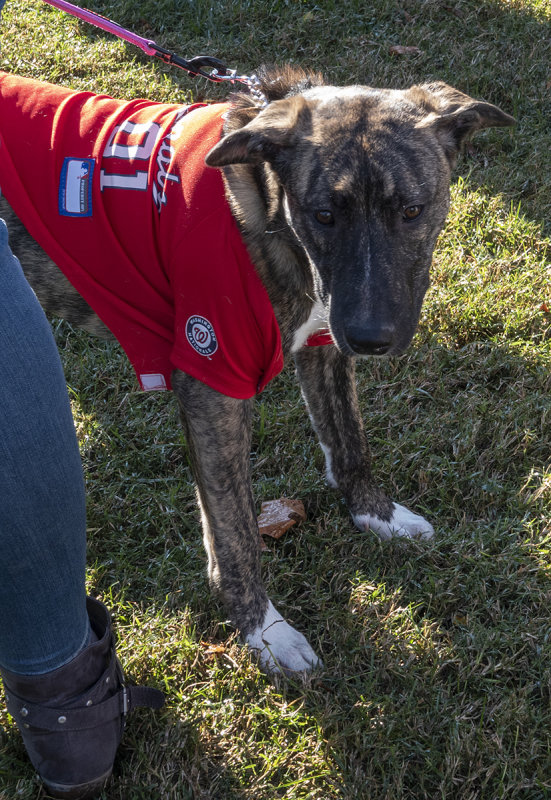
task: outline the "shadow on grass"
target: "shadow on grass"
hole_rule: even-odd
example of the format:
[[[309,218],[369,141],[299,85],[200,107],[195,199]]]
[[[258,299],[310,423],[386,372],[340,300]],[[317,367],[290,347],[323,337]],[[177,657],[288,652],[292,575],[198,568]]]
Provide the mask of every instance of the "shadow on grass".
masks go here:
[[[383,797],[545,797],[547,789],[550,670],[548,656],[549,604],[551,576],[549,565],[549,508],[550,374],[536,356],[520,358],[512,348],[474,342],[454,352],[433,344],[400,364],[380,366],[377,377],[378,393],[368,379],[363,386],[377,437],[389,433],[390,452],[379,464],[407,506],[420,503],[437,530],[433,543],[377,543],[368,536],[346,532],[344,518],[318,534],[329,538],[302,569],[317,577],[314,590],[328,636],[323,642],[330,702],[313,692],[337,764],[347,764],[342,773],[346,797],[370,797],[365,786],[376,787]]]

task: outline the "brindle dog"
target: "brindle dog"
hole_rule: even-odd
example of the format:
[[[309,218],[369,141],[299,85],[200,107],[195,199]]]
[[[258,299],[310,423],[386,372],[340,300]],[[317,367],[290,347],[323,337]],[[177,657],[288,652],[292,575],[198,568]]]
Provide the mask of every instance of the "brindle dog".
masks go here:
[[[384,539],[394,536],[430,538],[434,530],[424,518],[391,501],[372,478],[368,446],[355,391],[354,366],[356,357],[401,354],[412,340],[427,287],[433,249],[448,212],[450,176],[463,141],[480,128],[513,125],[514,119],[492,104],[478,101],[442,83],[418,85],[402,91],[354,86],[343,88],[325,85],[320,76],[287,70],[264,74],[261,88],[268,102],[264,107],[249,95],[237,95],[225,124],[225,135],[207,156],[207,164],[223,169],[229,204],[276,313],[285,355],[294,357],[305,401],[325,455],[328,483],[342,491],[356,525],[362,532],[371,529]],[[191,450],[198,489],[211,584],[221,592],[233,621],[268,671],[305,671],[321,663],[305,638],[285,621],[270,602],[261,578],[259,537],[250,476],[250,456],[252,401],[226,397],[177,369],[172,380]],[[38,246],[27,235],[4,201],[1,211],[11,227],[11,243],[44,308],[94,332],[109,335],[107,330]],[[303,347],[310,334],[324,326],[330,329],[335,345]]]

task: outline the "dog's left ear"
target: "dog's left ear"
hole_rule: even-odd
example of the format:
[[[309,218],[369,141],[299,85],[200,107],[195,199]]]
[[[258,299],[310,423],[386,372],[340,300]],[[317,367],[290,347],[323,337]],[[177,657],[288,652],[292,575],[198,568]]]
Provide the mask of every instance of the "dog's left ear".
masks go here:
[[[454,164],[463,143],[478,130],[490,127],[511,126],[516,124],[516,120],[495,105],[475,99],[441,82],[414,87],[417,92],[423,95],[422,105],[427,108],[427,116],[418,126],[423,127],[430,127],[436,132],[444,147],[450,162]]]
[[[232,164],[247,163],[255,164],[264,161],[273,162],[283,149],[292,147],[297,142],[297,129],[308,113],[306,101],[298,96],[272,102],[251,121],[243,127],[227,135],[207,154],[205,161],[208,166],[220,167]]]

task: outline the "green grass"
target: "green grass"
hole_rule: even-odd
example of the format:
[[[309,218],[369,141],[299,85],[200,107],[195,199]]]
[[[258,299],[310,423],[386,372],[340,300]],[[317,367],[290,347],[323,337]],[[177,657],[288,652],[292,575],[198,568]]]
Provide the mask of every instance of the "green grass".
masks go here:
[[[258,398],[252,463],[257,501],[288,495],[304,499],[309,520],[269,547],[264,557],[265,583],[278,608],[304,632],[324,659],[325,671],[304,683],[270,682],[241,649],[221,607],[209,597],[194,490],[174,402],[169,395],[141,394],[120,349],[53,321],[69,383],[88,487],[89,553],[88,587],[113,609],[121,656],[131,677],[165,689],[169,701],[162,713],[137,712],[129,725],[104,800],[280,800],[543,800],[551,797],[551,312],[551,57],[551,0],[418,0],[358,2],[228,0],[222,3],[112,0],[87,5],[187,56],[207,51],[244,71],[287,60],[324,71],[332,81],[395,86],[439,78],[500,105],[519,119],[515,130],[483,133],[456,169],[451,213],[435,254],[432,283],[417,336],[407,356],[358,368],[360,392],[379,479],[393,497],[427,515],[438,531],[433,543],[384,543],[354,530],[340,498],[324,486],[322,460],[290,368]],[[184,101],[219,97],[221,90],[149,59],[135,49],[43,5],[9,0],[3,18],[1,66],[18,73],[114,95]],[[42,797],[15,728],[3,709],[0,714],[0,798],[7,800]],[[391,44],[417,45],[420,55],[399,58],[388,53]]]

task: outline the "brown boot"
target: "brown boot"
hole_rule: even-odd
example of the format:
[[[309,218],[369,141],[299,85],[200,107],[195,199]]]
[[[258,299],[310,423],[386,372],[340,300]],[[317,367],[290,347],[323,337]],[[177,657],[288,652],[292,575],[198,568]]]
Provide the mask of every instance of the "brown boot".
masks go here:
[[[161,691],[144,687],[126,687],[121,667],[116,656],[109,612],[100,601],[88,598],[87,607],[91,625],[98,639],[83,650],[71,661],[54,671],[39,676],[24,676],[2,671],[7,707],[22,735],[27,752],[45,787],[52,797],[70,800],[91,798],[101,791],[111,773],[116,752],[123,732],[127,713],[137,706],[160,708],[165,701]]]

